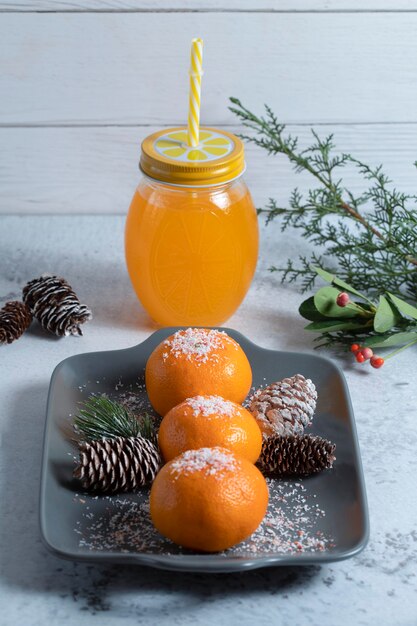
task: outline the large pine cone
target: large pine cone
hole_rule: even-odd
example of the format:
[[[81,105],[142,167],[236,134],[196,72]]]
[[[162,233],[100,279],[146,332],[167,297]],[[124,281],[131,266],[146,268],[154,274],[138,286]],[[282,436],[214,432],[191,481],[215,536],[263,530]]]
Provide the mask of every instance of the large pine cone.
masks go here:
[[[161,466],[162,462],[158,449],[151,441],[142,437],[118,437],[113,439],[105,439],[79,443],[80,460],[74,471],[74,477],[80,480],[84,489],[106,493],[133,491],[153,481]]]
[[[31,281],[23,288],[23,299],[43,328],[59,336],[82,335],[81,325],[92,318],[91,311],[85,304],[81,304],[75,293],[65,279],[46,274]]]
[[[320,437],[305,434],[301,436],[295,435],[285,436],[277,435],[264,440],[262,449],[258,464],[262,472],[268,475],[281,476],[306,476],[332,467],[335,458],[334,454],[336,446],[331,442]]]
[[[299,374],[293,376],[274,383],[265,388],[257,390],[250,399],[249,410],[253,414],[265,437],[277,435],[303,434],[304,430],[311,422],[316,406],[317,394],[315,386],[311,380]]]
[[[11,343],[22,335],[29,326],[32,320],[32,316],[30,310],[23,302],[17,301],[12,301],[5,304],[5,305],[0,311],[0,344]]]

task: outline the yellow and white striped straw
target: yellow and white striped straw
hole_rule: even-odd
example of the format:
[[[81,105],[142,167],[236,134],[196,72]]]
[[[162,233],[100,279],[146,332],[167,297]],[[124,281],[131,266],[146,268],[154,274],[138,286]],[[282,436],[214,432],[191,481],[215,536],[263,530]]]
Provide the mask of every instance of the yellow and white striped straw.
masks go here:
[[[199,38],[193,38],[191,46],[190,86],[189,97],[188,126],[188,133],[187,137],[188,145],[194,147],[199,145],[199,132],[200,114],[201,94],[202,62],[203,40]]]

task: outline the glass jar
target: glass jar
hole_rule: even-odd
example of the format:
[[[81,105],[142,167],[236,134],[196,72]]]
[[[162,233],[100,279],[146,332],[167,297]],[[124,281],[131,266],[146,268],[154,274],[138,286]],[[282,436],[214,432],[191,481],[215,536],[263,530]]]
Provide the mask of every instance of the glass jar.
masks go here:
[[[245,168],[242,142],[232,134],[212,129],[201,129],[199,148],[191,148],[186,145],[186,130],[181,128],[155,133],[143,142],[140,166],[145,175],[134,195],[127,218],[125,236],[126,261],[130,277],[137,296],[151,317],[161,325],[209,326],[222,324],[238,308],[250,285],[256,266],[258,251],[258,230],[256,212],[248,189],[241,176]]]

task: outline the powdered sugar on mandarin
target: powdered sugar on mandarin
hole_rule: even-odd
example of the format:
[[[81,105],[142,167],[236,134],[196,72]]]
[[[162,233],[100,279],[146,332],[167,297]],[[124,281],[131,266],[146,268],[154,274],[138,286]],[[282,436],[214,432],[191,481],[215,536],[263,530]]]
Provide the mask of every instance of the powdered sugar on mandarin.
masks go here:
[[[239,345],[223,331],[218,331],[213,329],[195,328],[189,328],[178,331],[173,335],[162,343],[167,347],[167,351],[163,353],[164,360],[169,357],[169,353],[175,357],[184,357],[188,360],[192,360],[201,363],[207,362],[210,358],[216,360],[218,357],[215,351],[224,349],[225,342],[234,346],[237,351]]]
[[[235,413],[236,405],[232,402],[216,395],[209,396],[196,396],[185,400],[185,403],[192,408],[195,416],[200,415],[207,417],[211,416],[215,417],[218,416],[220,417],[227,416],[231,417]]]
[[[170,466],[170,471],[176,480],[181,475],[189,475],[193,473],[203,471],[206,475],[222,477],[225,472],[236,471],[239,463],[237,458],[227,450],[217,447],[212,448],[202,448],[195,450],[188,450],[175,459]]]

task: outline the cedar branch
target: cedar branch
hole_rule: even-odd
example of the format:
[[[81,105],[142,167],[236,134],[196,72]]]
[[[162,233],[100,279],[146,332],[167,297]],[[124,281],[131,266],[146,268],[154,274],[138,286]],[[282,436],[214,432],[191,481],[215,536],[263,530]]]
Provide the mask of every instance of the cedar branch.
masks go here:
[[[379,230],[367,222],[363,216],[353,209],[350,205],[343,201],[340,204],[341,207],[348,212],[351,216],[362,224],[366,228],[383,241],[385,241],[385,238]],[[409,255],[405,255],[405,259],[411,264],[417,266],[417,259]]]

